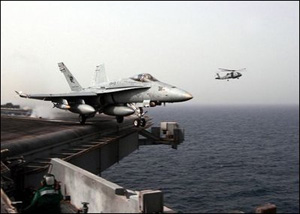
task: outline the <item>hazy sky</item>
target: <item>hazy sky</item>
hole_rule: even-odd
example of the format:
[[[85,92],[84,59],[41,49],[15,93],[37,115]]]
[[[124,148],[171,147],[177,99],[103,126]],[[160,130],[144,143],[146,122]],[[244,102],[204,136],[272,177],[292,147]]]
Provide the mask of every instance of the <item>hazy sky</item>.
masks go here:
[[[27,104],[33,101],[19,98],[15,95],[14,90],[20,90],[27,93],[61,93],[71,91],[63,75],[58,69],[57,62],[64,62],[84,88],[91,83],[96,65],[105,63],[106,72],[110,80],[116,80],[144,72],[150,73],[158,79],[189,91],[194,97],[188,104],[210,105],[229,104],[245,105],[252,104],[299,104],[299,2],[152,2],[1,2],[1,104],[11,101],[17,104]],[[219,67],[234,69],[246,67],[247,69],[239,80],[222,81],[214,79]]]

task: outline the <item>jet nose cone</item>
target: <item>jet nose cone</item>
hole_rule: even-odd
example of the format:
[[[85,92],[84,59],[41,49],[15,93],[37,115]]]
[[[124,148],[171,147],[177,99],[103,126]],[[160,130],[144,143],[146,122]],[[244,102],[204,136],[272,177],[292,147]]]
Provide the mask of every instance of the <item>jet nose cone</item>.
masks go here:
[[[193,97],[191,94],[183,90],[180,89],[176,91],[175,94],[176,94],[175,96],[179,102],[182,101],[186,101],[192,99]]]
[[[184,96],[185,96],[186,100],[189,100],[193,98],[193,97],[190,93],[186,92]]]

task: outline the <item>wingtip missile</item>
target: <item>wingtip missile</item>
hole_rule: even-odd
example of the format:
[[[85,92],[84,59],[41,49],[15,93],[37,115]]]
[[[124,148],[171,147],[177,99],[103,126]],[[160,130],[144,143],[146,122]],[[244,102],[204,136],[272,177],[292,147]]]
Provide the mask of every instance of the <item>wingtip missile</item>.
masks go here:
[[[27,94],[23,94],[23,92],[21,91],[15,91],[20,97],[24,98],[28,98],[28,95]]]

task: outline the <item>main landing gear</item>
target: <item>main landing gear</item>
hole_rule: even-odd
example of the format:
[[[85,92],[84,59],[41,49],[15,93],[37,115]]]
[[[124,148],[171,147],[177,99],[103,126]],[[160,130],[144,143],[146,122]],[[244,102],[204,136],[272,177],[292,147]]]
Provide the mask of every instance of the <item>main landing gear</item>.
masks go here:
[[[124,121],[124,117],[122,116],[116,116],[117,123],[122,123]]]
[[[79,116],[79,121],[81,125],[84,125],[86,121],[87,117],[85,115],[81,114]]]
[[[83,115],[85,114],[80,114],[79,117],[79,121],[81,125],[84,125],[86,122],[87,118],[91,118],[95,116],[95,113],[91,113],[93,114],[87,114]]]

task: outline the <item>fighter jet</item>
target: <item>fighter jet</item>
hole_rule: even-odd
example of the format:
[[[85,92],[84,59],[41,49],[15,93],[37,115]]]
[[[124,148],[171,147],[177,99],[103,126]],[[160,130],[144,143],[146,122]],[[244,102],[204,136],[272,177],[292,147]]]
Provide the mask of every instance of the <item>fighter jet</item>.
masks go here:
[[[115,116],[118,123],[122,123],[125,117],[133,114],[137,114],[137,119],[134,120],[133,125],[137,127],[146,125],[146,121],[144,117],[145,113],[143,110],[144,107],[154,107],[166,103],[181,102],[189,100],[194,97],[188,92],[158,80],[148,73],[144,73],[128,78],[117,81],[99,81],[95,78],[94,84],[88,88],[83,88],[65,65],[62,62],[58,64],[60,70],[64,75],[71,89],[71,92],[58,94],[27,94],[16,91],[19,96],[23,98],[35,99],[47,101],[51,101],[54,105],[54,107],[64,110],[68,110],[79,115],[79,121],[82,125],[85,124],[87,118],[94,117],[98,113],[103,113],[107,115]],[[100,69],[97,67],[98,71],[98,75],[105,75],[104,77],[97,79],[107,80],[106,75],[101,73],[105,68]]]

